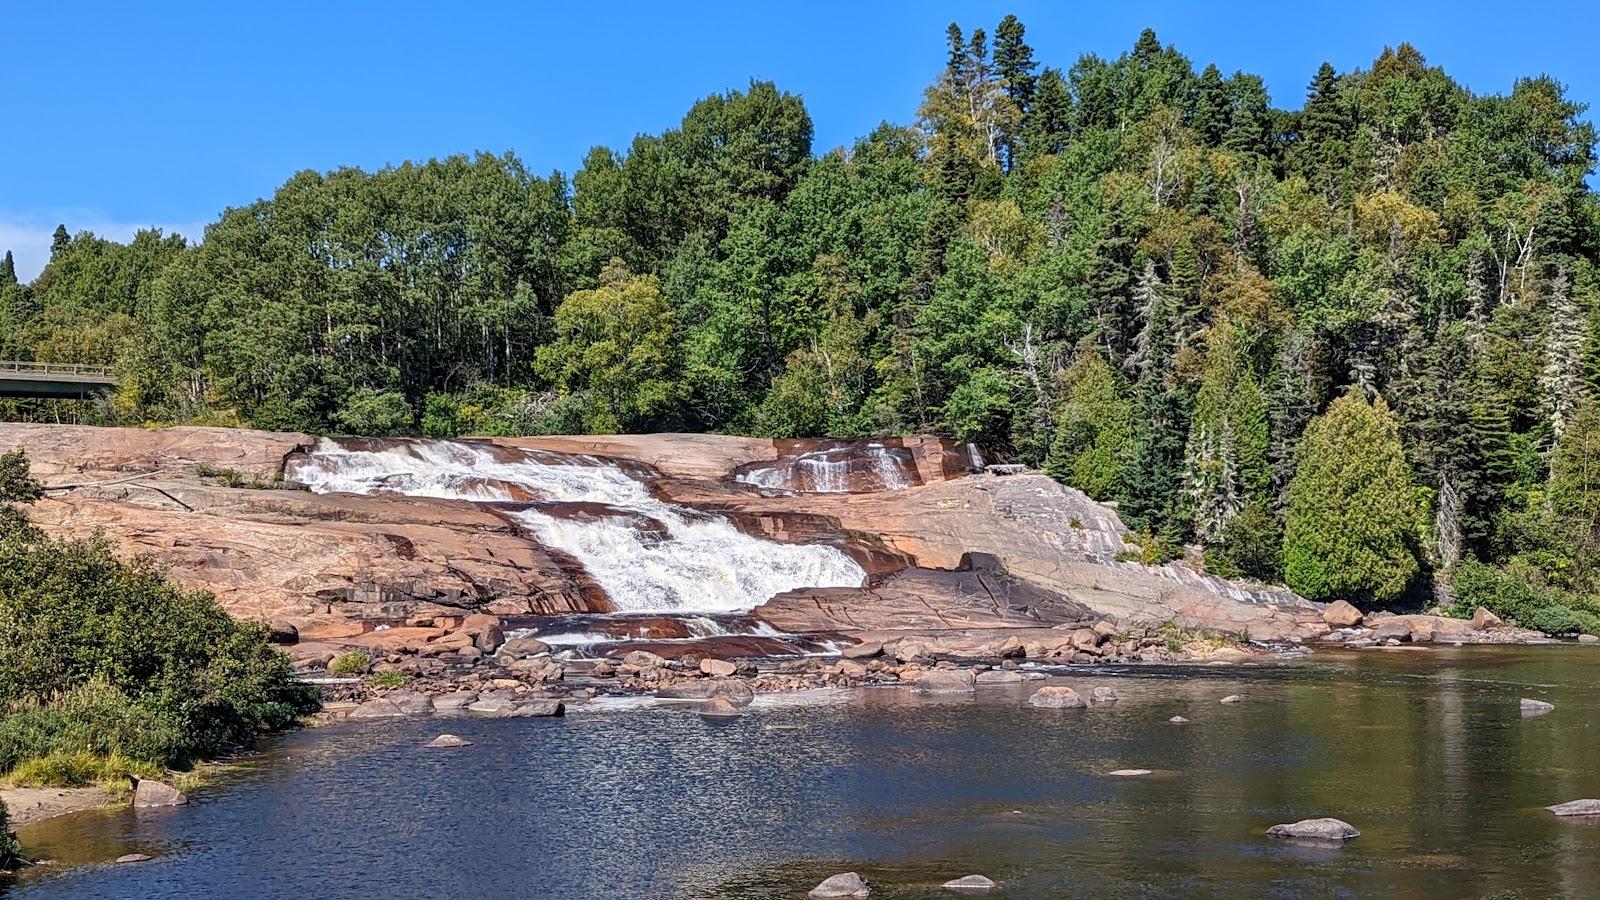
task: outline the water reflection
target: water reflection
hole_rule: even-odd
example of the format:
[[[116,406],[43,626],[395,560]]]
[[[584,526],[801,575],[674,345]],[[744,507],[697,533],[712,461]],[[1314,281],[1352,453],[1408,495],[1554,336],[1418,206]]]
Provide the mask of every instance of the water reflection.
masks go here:
[[[1079,690],[1114,680],[1122,702],[1092,710],[1040,710],[1023,702],[1034,685],[985,687],[976,697],[922,697],[895,689],[765,700],[742,720],[716,727],[681,709],[576,712],[565,721],[465,719],[332,728],[288,737],[225,785],[201,793],[191,806],[154,815],[92,814],[43,824],[23,834],[31,848],[66,862],[101,861],[97,866],[24,875],[6,898],[253,896],[796,897],[831,872],[856,869],[875,881],[875,897],[925,897],[949,878],[976,872],[1002,882],[992,897],[1322,895],[1593,896],[1600,892],[1600,827],[1550,817],[1543,805],[1600,793],[1594,746],[1600,698],[1588,674],[1598,657],[1586,649],[1544,647],[1324,656],[1283,668],[1209,670],[1187,679],[1156,669],[1070,677]],[[1344,817],[1363,834],[1335,851],[1271,842],[1262,833],[1272,824],[1318,815]],[[465,750],[427,751],[419,746],[444,729],[475,742]],[[1516,702],[1525,695],[1555,702],[1555,713],[1523,721]],[[150,853],[152,862],[114,868],[102,862],[128,852]],[[1152,768],[1153,776],[1120,779],[1105,774],[1121,768]],[[1246,695],[1236,706],[1216,702],[1231,692]]]

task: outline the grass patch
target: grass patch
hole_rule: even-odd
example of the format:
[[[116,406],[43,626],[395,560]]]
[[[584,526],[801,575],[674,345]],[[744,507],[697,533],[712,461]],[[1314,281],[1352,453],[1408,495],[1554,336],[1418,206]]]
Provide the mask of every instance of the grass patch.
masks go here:
[[[231,468],[213,466],[201,463],[194,467],[195,476],[231,488],[253,489],[262,490],[274,489],[282,485],[279,479],[266,479]]]
[[[359,674],[365,672],[372,662],[370,655],[364,651],[354,650],[340,654],[329,663],[328,670],[330,674],[343,676]]]
[[[406,676],[400,671],[391,669],[374,673],[369,679],[370,686],[381,689],[390,689],[402,687],[406,682]]]

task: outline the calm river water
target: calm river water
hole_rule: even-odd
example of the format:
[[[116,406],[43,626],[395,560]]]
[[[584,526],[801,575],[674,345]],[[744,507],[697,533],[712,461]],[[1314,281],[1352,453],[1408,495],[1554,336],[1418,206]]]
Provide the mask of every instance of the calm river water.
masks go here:
[[[852,869],[870,877],[876,898],[935,897],[945,879],[980,872],[1001,883],[991,897],[1600,896],[1600,823],[1555,819],[1543,806],[1600,794],[1600,648],[1539,647],[1330,654],[1284,665],[1201,670],[1132,669],[1060,679],[1079,688],[1112,684],[1124,698],[1116,707],[1066,711],[1033,709],[1023,701],[1036,685],[982,689],[975,698],[922,698],[894,689],[767,699],[732,724],[712,724],[680,709],[575,710],[564,720],[429,720],[329,727],[281,738],[240,773],[174,810],[84,814],[24,830],[25,845],[66,865],[25,875],[1,895],[7,900],[96,897],[354,897],[749,898],[798,897],[828,874]],[[1343,849],[1309,849],[1268,840],[1267,826],[1324,814],[1344,818],[1363,832]],[[427,751],[419,746],[443,730],[471,738],[471,748]],[[1550,700],[1557,710],[1540,718],[1520,718],[1519,697]],[[130,851],[151,854],[153,861],[117,867],[105,861]],[[1106,773],[1129,766],[1156,770],[1142,779]],[[1216,702],[1232,692],[1248,698],[1235,706]]]

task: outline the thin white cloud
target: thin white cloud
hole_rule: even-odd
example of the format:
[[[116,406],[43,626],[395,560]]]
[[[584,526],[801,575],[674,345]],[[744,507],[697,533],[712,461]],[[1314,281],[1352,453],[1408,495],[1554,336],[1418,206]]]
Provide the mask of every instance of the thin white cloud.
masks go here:
[[[193,244],[201,241],[206,223],[119,222],[104,214],[79,212],[54,215],[17,215],[0,212],[0,256],[9,249],[13,254],[18,276],[24,283],[33,280],[48,262],[55,228],[63,223],[73,235],[86,230],[105,238],[121,242],[129,242],[137,231],[159,227],[165,234],[180,233]]]

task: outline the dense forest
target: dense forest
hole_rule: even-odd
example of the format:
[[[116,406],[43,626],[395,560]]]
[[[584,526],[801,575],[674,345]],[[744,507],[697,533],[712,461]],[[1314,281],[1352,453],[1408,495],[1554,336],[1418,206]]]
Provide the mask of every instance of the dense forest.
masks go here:
[[[270,198],[225,211],[199,244],[151,231],[124,245],[59,228],[49,266],[29,285],[0,266],[0,357],[114,364],[122,380],[113,399],[83,406],[17,400],[2,410],[11,417],[105,422],[234,424],[318,432],[433,435],[682,430],[851,437],[934,431],[977,442],[993,456],[1037,466],[1101,499],[1113,501],[1155,554],[1197,545],[1212,572],[1283,580],[1312,598],[1430,603],[1430,589],[1467,612],[1479,602],[1548,631],[1600,630],[1600,203],[1584,182],[1595,165],[1595,131],[1555,79],[1525,78],[1500,95],[1473,94],[1407,45],[1384,50],[1366,70],[1316,68],[1299,111],[1274,108],[1259,76],[1195,65],[1148,30],[1116,60],[1087,54],[1065,69],[1036,62],[1021,23],[1009,16],[992,33],[949,26],[948,54],[911,126],[883,125],[851,147],[816,153],[803,100],[766,81],[695,102],[677,128],[591,151],[573,177],[533,175],[513,155],[460,156],[381,169],[297,173]]]

